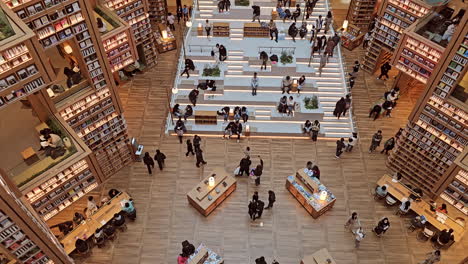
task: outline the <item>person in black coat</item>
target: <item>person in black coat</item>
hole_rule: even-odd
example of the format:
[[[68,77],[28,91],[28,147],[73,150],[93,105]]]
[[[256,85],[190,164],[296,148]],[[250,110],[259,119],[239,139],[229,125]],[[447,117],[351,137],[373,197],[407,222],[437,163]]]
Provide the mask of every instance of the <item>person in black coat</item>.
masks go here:
[[[256,219],[257,205],[257,203],[253,201],[250,201],[248,207],[248,212],[251,219],[254,220]]]
[[[195,154],[193,150],[193,146],[190,140],[191,139],[187,139],[186,143],[187,145],[187,149],[186,156],[188,157],[191,152],[192,155],[196,155]]]
[[[304,38],[307,34],[307,30],[306,23],[302,23],[301,28],[299,30],[299,34],[301,38],[301,39],[305,39]]]
[[[384,75],[388,80],[389,78],[388,73],[391,69],[391,64],[390,66],[389,62],[385,62],[381,67],[381,73],[378,78],[379,79],[381,79]]]
[[[275,201],[276,201],[276,197],[274,192],[271,190],[269,190],[268,193],[269,194],[268,201],[268,206],[264,208],[267,209],[272,208]]]
[[[298,31],[296,27],[296,23],[292,23],[289,28],[288,31],[288,33],[292,38],[295,43],[295,38],[297,35]]]
[[[194,135],[193,142],[194,147],[195,151],[196,152],[199,148],[200,150],[201,137],[197,136],[199,135]]]
[[[249,156],[245,157],[246,158],[241,159],[239,167],[240,168],[238,176],[242,176],[245,172],[246,173],[248,174],[250,170],[251,161]]]
[[[382,110],[382,107],[378,104],[376,104],[372,109],[369,114],[369,118],[370,118],[374,115],[375,115],[374,117],[374,121],[379,117]]]
[[[237,135],[237,142],[239,142],[241,133],[242,133],[242,125],[238,120],[231,126],[231,130],[233,135]]]
[[[253,15],[252,22],[255,22],[256,18],[260,24],[261,23],[260,19],[259,19],[261,11],[260,12],[260,7],[256,5],[253,5],[252,7],[253,11]]]
[[[299,4],[296,5],[296,10],[293,12],[292,17],[293,18],[295,23],[297,22],[297,18],[300,17],[301,13],[301,9]]]
[[[257,202],[257,218],[261,218],[264,208],[265,204],[263,201],[259,200]]]
[[[267,264],[267,262],[266,262],[264,257],[262,256],[260,257],[255,260],[255,264]]]
[[[343,150],[346,146],[344,142],[344,138],[342,138],[336,141],[336,154],[335,158],[340,158],[340,156],[343,152]]]
[[[161,152],[160,151],[158,148],[156,151],[155,157],[154,155],[154,160],[156,160],[161,171],[162,171],[164,166],[164,162],[166,158],[166,156]]]
[[[263,165],[264,165],[263,161],[260,156],[258,156],[260,159],[260,164],[254,169],[253,173],[255,177],[255,182],[256,186],[260,185],[260,178],[263,172]]]
[[[199,91],[197,89],[193,89],[189,94],[189,98],[190,102],[194,105],[192,106],[196,106],[197,98],[199,94]]]
[[[219,50],[219,60],[221,61],[225,61],[227,57],[227,52],[226,48],[222,45],[220,45]]]
[[[185,109],[184,118],[185,121],[187,121],[187,118],[193,115],[193,110],[192,106],[188,105],[187,105]]]
[[[145,152],[145,154],[143,158],[143,161],[146,166],[147,166],[148,172],[151,176],[152,172],[152,168],[154,168],[154,161],[151,157],[148,152]]]
[[[333,114],[335,116],[339,119],[342,114],[345,110],[346,106],[346,102],[344,97],[341,97],[341,98],[336,104]]]
[[[197,149],[196,154],[196,166],[199,167],[200,167],[200,163],[202,163],[204,165],[208,163],[205,161],[204,161],[202,152],[204,152],[200,149],[201,148]]]
[[[317,36],[316,43],[317,41],[316,46],[317,52],[318,50],[320,54],[320,50],[321,51],[323,47],[322,38],[318,37]]]
[[[259,196],[257,191],[255,191],[252,197],[252,201],[255,202],[257,202],[259,200]]]

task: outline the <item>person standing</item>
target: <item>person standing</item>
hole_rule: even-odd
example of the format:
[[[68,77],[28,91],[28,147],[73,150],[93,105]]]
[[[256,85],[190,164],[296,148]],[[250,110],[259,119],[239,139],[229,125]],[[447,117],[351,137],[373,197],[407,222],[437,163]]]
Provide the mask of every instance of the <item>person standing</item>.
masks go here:
[[[345,116],[347,112],[350,108],[351,104],[351,100],[350,95],[349,93],[348,95],[346,95],[345,101],[345,105],[342,115]]]
[[[260,178],[263,172],[263,165],[264,165],[263,161],[259,155],[258,158],[260,158],[260,164],[252,171],[255,178],[255,182],[256,186],[260,185]]]
[[[327,41],[326,42],[325,52],[331,57],[333,57],[333,54],[335,46],[336,46],[334,41],[333,41],[332,37],[329,37]]]
[[[189,11],[187,7],[187,5],[184,5],[183,9],[182,9],[184,21],[187,21],[189,17]]]
[[[363,239],[365,237],[365,233],[363,231],[362,227],[359,227],[355,233],[355,248],[359,248],[360,247],[360,243]]]
[[[256,201],[250,201],[248,207],[248,212],[251,219],[251,220],[255,221],[256,217],[257,209],[257,205]]]
[[[352,78],[356,78],[360,68],[360,64],[359,61],[356,60],[354,65],[353,66],[353,71],[350,73],[349,74]]]
[[[186,143],[187,147],[186,157],[190,156],[188,155],[190,154],[195,155],[193,148],[193,146],[190,139],[187,139]]]
[[[358,139],[357,134],[358,133],[353,132],[351,137],[348,139],[348,143],[346,147],[346,152],[351,152],[354,147],[356,144]]]
[[[325,67],[328,59],[328,55],[325,51],[320,57],[319,68],[319,76],[321,76],[322,71],[324,67]]]
[[[395,140],[394,137],[389,138],[384,144],[384,147],[380,153],[383,154],[385,152],[388,156],[388,151],[390,151],[394,148],[395,144]]]
[[[332,15],[331,11],[328,11],[325,21],[325,25],[324,32],[326,35],[328,31],[329,30],[332,23]]]
[[[336,105],[335,106],[335,110],[334,108],[333,115],[335,116],[339,119],[342,114],[345,110],[346,104],[345,98],[343,97],[341,97],[341,99],[337,101]]]
[[[262,200],[258,200],[257,203],[257,218],[261,218],[264,208],[265,204]]]
[[[268,193],[269,194],[268,201],[268,206],[264,208],[267,209],[268,209],[272,208],[274,203],[275,203],[276,199],[275,193],[271,190],[269,190]]]
[[[363,44],[363,49],[366,49],[368,46],[369,40],[370,42],[372,31],[371,33],[370,31],[366,33],[364,37]]]
[[[154,160],[156,160],[161,171],[163,170],[165,163],[166,156],[161,152],[160,151],[158,148],[156,151],[155,157],[154,155]]]
[[[376,79],[380,79],[384,76],[387,78],[385,79],[389,79],[388,73],[391,69],[391,66],[388,61],[386,62],[382,65],[380,69],[381,69],[381,73],[379,77]]]
[[[350,91],[354,86],[355,82],[355,78],[351,77],[350,76],[349,81]]]
[[[186,131],[186,128],[184,123],[181,119],[181,117],[179,117],[179,119],[176,123],[174,129],[174,131],[177,135],[179,139],[180,144],[182,144],[183,135]]]
[[[152,172],[152,168],[154,168],[154,160],[153,160],[148,152],[145,152],[145,154],[143,158],[143,161],[146,166],[147,166],[148,172],[151,176]]]
[[[175,19],[175,18],[173,14],[172,13],[168,13],[167,21],[170,29],[173,31],[175,31],[175,25],[174,27]]]
[[[369,151],[369,153],[373,152],[380,144],[382,139],[382,131],[380,130],[378,130],[377,133],[374,134],[372,138],[371,145]]]
[[[439,262],[441,258],[441,254],[440,250],[436,250],[427,254],[427,258],[418,264],[433,264]]]
[[[286,91],[286,87],[287,89],[287,93],[289,94],[291,90],[292,81],[290,76],[285,76],[285,77],[282,81],[282,93],[283,95]]]
[[[263,52],[260,52],[260,58],[262,62],[261,69],[261,70],[264,69],[266,70],[267,68],[268,55],[265,51],[261,51]]]
[[[249,156],[246,157],[242,158],[239,165],[239,172],[237,176],[241,176],[245,173],[249,174],[250,170],[251,161]]]
[[[297,35],[298,31],[296,27],[296,23],[294,21],[290,26],[288,30],[288,34],[292,37],[293,42],[297,42],[295,40],[295,38]]]
[[[273,35],[275,35],[275,41],[278,42],[278,30],[276,26],[276,23],[272,20],[274,19],[271,19],[268,25],[269,27],[270,37],[272,41],[273,39]]]
[[[222,62],[226,60],[227,58],[227,51],[224,45],[220,45],[219,48],[219,60]]]
[[[315,51],[314,47],[317,40],[317,35],[316,31],[315,26],[312,26],[310,41],[311,45],[312,43],[311,47],[313,51],[312,52],[312,56],[314,51]]]
[[[255,202],[257,202],[259,199],[258,191],[255,191],[252,197],[252,201]]]
[[[317,140],[318,134],[320,131],[320,124],[318,120],[315,120],[313,124],[312,125],[311,132],[312,130],[312,141],[316,142]]]
[[[260,19],[259,19],[261,11],[260,13],[260,7],[256,5],[253,5],[252,7],[253,11],[253,15],[252,22],[255,22],[256,18],[260,24],[261,23]]]
[[[322,28],[323,22],[322,16],[320,14],[316,20],[316,25],[317,33],[319,33]]]
[[[210,23],[208,19],[206,19],[205,24],[205,29],[208,41],[209,39],[210,41],[210,37],[211,29],[212,28]]]
[[[230,0],[225,0],[225,8],[226,12],[229,12],[230,10],[231,4]]]
[[[177,21],[178,19],[178,24],[180,24],[180,20],[182,19],[183,15],[182,7],[180,6],[178,6],[176,11]]]
[[[200,167],[200,163],[204,165],[208,163],[204,160],[203,156],[203,152],[200,147],[197,152],[196,150],[196,166],[199,167]]]
[[[259,80],[257,76],[257,72],[254,72],[253,78],[251,80],[252,96],[256,96],[257,94],[257,89],[259,85]]]
[[[344,142],[344,138],[342,138],[336,141],[336,153],[335,158],[339,159],[341,154],[343,153],[343,149],[346,147]]]
[[[345,228],[349,230],[354,234],[355,234],[357,230],[361,227],[361,224],[357,214],[357,212],[353,212],[351,216],[349,218],[345,224]]]

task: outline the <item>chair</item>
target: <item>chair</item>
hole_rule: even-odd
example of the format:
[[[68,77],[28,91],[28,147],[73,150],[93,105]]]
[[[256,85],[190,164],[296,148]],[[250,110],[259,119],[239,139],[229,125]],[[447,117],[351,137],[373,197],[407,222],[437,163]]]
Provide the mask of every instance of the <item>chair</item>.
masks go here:
[[[94,240],[94,244],[98,246],[98,248],[100,248],[104,246],[105,246],[106,242],[106,241],[105,237],[98,238],[94,237],[93,242]]]
[[[434,232],[426,227],[423,230],[418,233],[417,239],[421,241],[428,241],[430,237],[431,238],[434,234]]]
[[[408,229],[410,232],[414,232],[417,229],[423,228],[424,226],[425,225],[420,222],[420,221],[415,218],[412,218],[410,222],[410,227],[409,225]]]
[[[390,206],[392,206],[397,203],[397,200],[395,199],[389,195],[387,195],[386,198],[386,204]]]
[[[395,214],[398,216],[400,216],[400,217],[407,214],[409,210],[407,211],[401,210],[403,209],[398,208],[398,209]]]
[[[87,241],[81,239],[77,239],[75,243],[75,247],[76,249],[75,251],[77,255],[83,257],[87,257],[89,256],[91,252],[91,248],[87,242]]]

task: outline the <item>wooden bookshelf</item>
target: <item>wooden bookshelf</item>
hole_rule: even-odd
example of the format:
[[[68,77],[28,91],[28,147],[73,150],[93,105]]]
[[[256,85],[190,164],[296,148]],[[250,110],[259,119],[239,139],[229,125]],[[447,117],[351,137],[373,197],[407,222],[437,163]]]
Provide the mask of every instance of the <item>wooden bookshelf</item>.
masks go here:
[[[111,71],[114,72],[119,70],[135,62],[136,58],[136,53],[131,40],[130,33],[125,30],[125,31],[109,36],[103,37],[103,44],[109,63],[111,67]]]
[[[342,46],[348,49],[348,50],[352,50],[357,47],[362,43],[364,35],[360,28],[352,24],[349,24],[345,32],[342,33],[341,40]]]
[[[167,4],[166,0],[148,0],[149,8],[149,13],[151,21],[151,22],[161,24],[166,24],[167,22]]]
[[[213,22],[213,36],[216,37],[229,37],[230,33],[230,24],[228,23],[215,22],[214,24]]]
[[[177,48],[176,43],[176,39],[171,30],[164,24],[158,24],[158,29],[160,30],[155,30],[154,34],[156,39],[157,49],[159,53],[162,53],[173,50]],[[163,39],[163,31],[167,32],[167,37]]]
[[[263,27],[258,23],[244,23],[244,37],[264,38],[268,38],[269,36],[269,28],[267,27]]]
[[[372,19],[373,14],[376,2],[375,0],[351,0],[346,19],[349,23],[354,25],[362,29],[367,30],[368,26]]]

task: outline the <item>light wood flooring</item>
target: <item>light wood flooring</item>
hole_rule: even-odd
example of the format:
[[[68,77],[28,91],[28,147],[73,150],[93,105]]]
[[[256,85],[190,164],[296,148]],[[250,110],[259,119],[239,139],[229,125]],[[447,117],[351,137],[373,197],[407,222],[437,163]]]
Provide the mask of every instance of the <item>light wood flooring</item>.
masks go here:
[[[136,202],[138,217],[135,223],[130,223],[126,232],[120,234],[116,241],[102,249],[94,248],[91,257],[78,262],[102,264],[145,264],[176,263],[177,256],[181,251],[181,242],[186,239],[197,245],[202,242],[221,255],[227,264],[252,264],[258,256],[264,256],[269,264],[274,257],[282,264],[299,264],[301,257],[324,247],[328,249],[339,264],[416,264],[423,260],[425,253],[432,250],[430,243],[417,241],[416,234],[407,232],[408,217],[399,218],[394,215],[395,208],[389,208],[372,199],[371,192],[376,182],[387,170],[385,163],[386,156],[379,153],[371,154],[367,152],[372,134],[379,129],[383,130],[384,139],[394,135],[400,126],[404,125],[419,93],[414,92],[403,94],[391,118],[382,118],[372,122],[367,116],[369,108],[390,86],[361,71],[353,91],[353,111],[360,137],[357,148],[351,153],[344,153],[339,161],[334,158],[335,142],[321,139],[316,143],[308,140],[294,139],[243,139],[237,144],[235,140],[227,141],[213,137],[203,138],[202,147],[208,164],[203,168],[196,168],[194,157],[185,157],[185,145],[180,145],[175,137],[163,135],[167,100],[165,88],[171,87],[176,63],[176,51],[160,55],[158,66],[147,73],[135,76],[133,80],[122,87],[120,91],[130,135],[135,136],[153,155],[157,147],[167,156],[166,167],[163,172],[155,171],[152,176],[147,174],[146,167],[141,163],[134,163],[109,179],[94,195],[105,194],[110,187],[131,193]],[[261,186],[257,187],[247,178],[239,178],[237,190],[208,217],[204,217],[187,202],[186,193],[215,167],[222,166],[229,172],[233,172],[243,155],[241,150],[247,146],[251,146],[253,158],[260,154],[265,163]],[[285,188],[285,178],[304,165],[309,159],[317,162],[321,170],[323,183],[336,195],[337,201],[333,209],[318,219],[313,219]],[[251,223],[247,213],[248,202],[254,191],[259,191],[260,199],[267,200],[267,192],[270,188],[276,192],[277,202],[272,210],[265,210],[261,219]],[[342,227],[351,211],[357,211],[367,234],[358,250],[354,249],[353,236]],[[468,244],[466,238],[442,253],[442,264],[458,264],[466,255]],[[370,230],[383,215],[389,217],[391,224],[390,230],[381,238],[377,238]],[[348,65],[353,64],[355,57],[363,58],[363,51],[359,48],[353,52],[346,51]],[[253,166],[259,161],[255,157]],[[62,213],[57,219],[66,217]],[[77,204],[75,209],[83,205]]]

